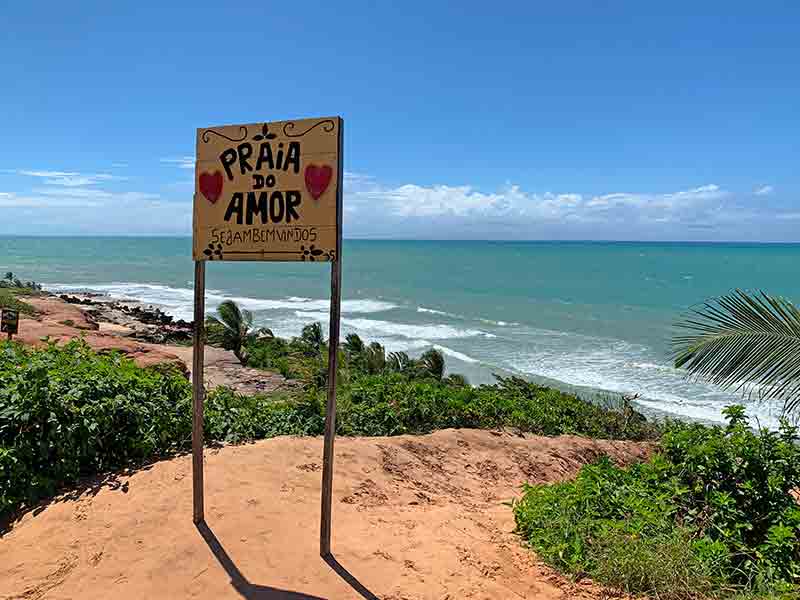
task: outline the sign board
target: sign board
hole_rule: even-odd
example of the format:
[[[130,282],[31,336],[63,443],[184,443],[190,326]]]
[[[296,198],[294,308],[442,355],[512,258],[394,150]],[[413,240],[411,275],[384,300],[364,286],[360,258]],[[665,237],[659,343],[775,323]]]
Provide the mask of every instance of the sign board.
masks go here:
[[[17,310],[7,309],[2,309],[0,312],[0,333],[5,333],[10,336],[18,333],[19,313]]]
[[[340,173],[342,120],[338,117],[202,128],[197,130],[195,184],[193,219],[193,256],[196,261],[219,260],[260,261],[335,261],[337,256],[337,240],[340,233]]]
[[[328,389],[323,449],[320,532],[320,555],[331,556],[332,501],[334,448],[336,412],[336,386],[341,308],[341,249],[343,120],[339,117],[331,117],[197,129],[194,207],[193,212],[193,256],[195,264],[192,385],[193,389],[192,446],[193,480],[193,519],[196,524],[204,523],[203,424],[204,420],[205,270],[208,261],[326,261],[331,263],[331,296],[328,347]]]

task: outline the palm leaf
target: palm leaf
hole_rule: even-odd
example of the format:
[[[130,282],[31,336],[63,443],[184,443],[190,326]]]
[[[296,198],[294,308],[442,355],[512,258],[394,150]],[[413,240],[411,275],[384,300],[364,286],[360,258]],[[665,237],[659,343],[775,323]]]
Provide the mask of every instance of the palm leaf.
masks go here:
[[[253,315],[249,310],[241,309],[234,301],[224,300],[217,308],[217,316],[210,315],[205,318],[209,334],[209,341],[218,344],[227,350],[231,350],[244,365],[247,360],[247,354],[244,348],[246,341],[254,335],[252,331]]]
[[[386,359],[386,363],[387,367],[390,371],[399,373],[408,371],[413,367],[413,362],[406,352],[391,352]]]
[[[301,339],[315,350],[321,349],[325,342],[324,334],[323,333],[321,323],[315,321],[314,323],[304,326],[301,333]]]
[[[688,369],[690,377],[701,377],[723,387],[751,395],[756,391],[761,400],[783,400],[785,411],[792,411],[800,405],[800,310],[788,300],[771,296],[762,291],[755,294],[737,290],[732,293],[706,302],[700,307],[692,310],[685,319],[677,324],[682,333],[672,338],[676,367]]]
[[[432,377],[438,380],[443,379],[445,367],[445,362],[443,354],[439,351],[435,349],[431,349],[422,354],[419,360],[419,364],[421,369],[426,376]]]
[[[365,345],[362,339],[356,333],[351,333],[346,336],[346,340],[343,346],[348,355],[355,358],[362,354],[365,350]]]

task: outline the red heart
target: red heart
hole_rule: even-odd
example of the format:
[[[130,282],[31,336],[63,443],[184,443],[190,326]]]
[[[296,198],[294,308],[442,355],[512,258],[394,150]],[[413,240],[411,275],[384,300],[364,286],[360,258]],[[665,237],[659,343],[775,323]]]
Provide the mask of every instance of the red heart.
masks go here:
[[[318,166],[310,163],[305,170],[305,181],[307,189],[315,200],[319,198],[326,190],[330,182],[332,175],[332,168],[328,165]]]
[[[221,195],[223,186],[223,177],[221,172],[217,171],[212,174],[205,172],[200,174],[199,183],[200,192],[213,204],[218,200]]]

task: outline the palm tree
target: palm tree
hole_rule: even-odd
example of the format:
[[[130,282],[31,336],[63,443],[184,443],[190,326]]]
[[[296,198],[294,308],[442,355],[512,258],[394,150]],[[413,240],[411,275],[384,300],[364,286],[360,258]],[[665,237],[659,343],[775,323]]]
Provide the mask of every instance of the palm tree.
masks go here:
[[[386,354],[385,349],[379,342],[372,342],[366,350],[366,363],[365,365],[367,373],[372,374],[382,373],[386,367]]]
[[[444,376],[445,362],[443,354],[439,351],[435,349],[431,349],[422,354],[418,362],[419,367],[422,372],[423,376],[431,377],[441,381]]]
[[[249,310],[241,309],[233,300],[225,300],[217,308],[218,317],[210,315],[206,318],[206,324],[208,339],[210,343],[218,345],[227,350],[231,350],[242,365],[247,364],[247,358],[246,343],[261,336],[273,337],[272,331],[266,328],[253,329],[253,315]]]
[[[355,359],[364,353],[366,347],[362,339],[356,333],[350,333],[345,337],[345,342],[342,346],[344,350],[350,358]]]
[[[386,359],[386,366],[389,371],[399,373],[407,373],[413,370],[415,363],[406,352],[391,352]]]
[[[325,344],[325,339],[322,328],[321,323],[315,322],[303,327],[299,340],[302,346],[304,346],[307,354],[313,355],[322,354]]]
[[[674,337],[675,366],[686,368],[691,377],[703,377],[720,386],[750,395],[756,391],[760,400],[783,400],[786,413],[800,407],[800,310],[791,302],[783,298],[771,296],[762,291],[755,294],[737,290],[717,299],[706,301],[700,308],[692,309],[690,314],[677,326],[685,332]]]

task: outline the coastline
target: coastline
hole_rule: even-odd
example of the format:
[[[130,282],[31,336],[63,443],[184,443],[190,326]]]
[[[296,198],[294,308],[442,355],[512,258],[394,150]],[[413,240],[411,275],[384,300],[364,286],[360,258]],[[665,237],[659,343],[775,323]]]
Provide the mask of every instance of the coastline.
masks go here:
[[[192,357],[191,339],[192,323],[171,314],[170,306],[124,297],[118,297],[108,292],[45,290],[46,295],[31,301],[41,311],[34,334],[24,339],[31,343],[44,336],[65,341],[79,334],[96,350],[116,349],[129,356],[142,366],[171,362],[189,377],[191,369]],[[492,366],[462,355],[438,344],[433,344],[445,355],[449,373],[473,374],[478,367],[503,377],[518,376],[535,383],[580,396],[602,405],[618,403],[623,398],[629,399],[637,410],[654,419],[676,418],[708,424],[719,424],[720,420],[711,419],[702,414],[689,415],[662,409],[656,401],[643,398],[638,393],[610,390],[588,385],[574,384],[551,377]],[[231,352],[207,345],[205,352],[206,362],[205,377],[208,388],[224,385],[243,393],[267,392],[295,387],[293,383],[276,373],[242,366]],[[298,302],[317,302],[304,298],[289,298]],[[75,319],[74,331],[64,322]],[[422,309],[421,312],[441,313],[433,309]]]
[[[736,287],[771,290],[787,297],[800,297],[800,286],[784,277],[800,259],[800,247],[793,245],[547,242],[525,243],[345,240],[344,249],[342,332],[380,343],[390,352],[402,351],[417,357],[432,347],[446,354],[448,371],[463,374],[475,385],[494,382],[493,373],[518,376],[580,395],[639,394],[638,406],[644,411],[718,423],[724,421],[722,410],[732,403],[745,403],[749,414],[776,429],[780,406],[754,402],[701,380],[687,380],[685,371],[675,369],[670,355],[671,327],[691,306]],[[192,319],[192,287],[187,238],[15,238],[0,242],[9,269],[41,282],[56,292],[88,291],[158,306],[175,318]],[[254,266],[234,264],[209,268],[206,305],[211,313],[223,299],[232,299],[255,314],[255,323],[286,339],[299,335],[303,327],[318,320],[326,327],[328,294],[324,264]]]
[[[26,297],[26,301],[38,311],[36,317],[22,315],[17,340],[37,347],[49,342],[64,343],[78,337],[98,352],[119,351],[143,367],[165,364],[175,367],[188,378],[191,374],[192,358],[191,334],[192,323],[170,317],[157,307],[133,301],[121,301],[103,298],[95,294],[48,294],[39,296]],[[225,386],[243,394],[266,393],[293,388],[297,385],[276,373],[242,366],[232,352],[206,345],[204,377],[207,389]]]

